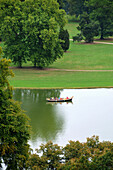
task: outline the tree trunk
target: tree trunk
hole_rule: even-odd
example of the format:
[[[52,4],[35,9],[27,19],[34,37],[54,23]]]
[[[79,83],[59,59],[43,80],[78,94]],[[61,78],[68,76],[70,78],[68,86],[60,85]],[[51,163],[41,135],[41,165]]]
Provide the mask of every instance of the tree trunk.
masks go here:
[[[100,25],[101,29],[101,35],[100,39],[103,40],[104,38],[104,33],[103,24]]]
[[[22,68],[22,61],[21,57],[18,57],[18,64],[19,68]]]
[[[36,58],[34,58],[34,66],[36,69]]]

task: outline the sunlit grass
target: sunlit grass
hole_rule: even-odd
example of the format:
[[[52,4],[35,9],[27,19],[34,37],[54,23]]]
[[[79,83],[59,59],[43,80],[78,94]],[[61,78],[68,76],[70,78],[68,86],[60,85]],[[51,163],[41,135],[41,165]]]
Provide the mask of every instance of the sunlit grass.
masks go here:
[[[78,23],[74,22],[70,22],[66,24],[65,29],[67,29],[69,33],[70,37],[70,39],[73,39],[71,38],[79,33],[79,32],[77,28],[78,27]]]
[[[64,57],[58,60],[49,67],[55,68],[64,69],[69,69],[86,70],[112,70],[113,68],[113,45],[101,44],[81,44],[70,42],[70,50],[69,48],[68,52],[64,53]]]
[[[13,70],[16,76],[14,78],[10,78],[10,82],[14,87],[18,87],[37,88],[77,88],[98,87],[109,87],[113,86],[113,72],[78,72],[70,71],[72,72],[60,71],[43,70],[33,69],[17,69]]]

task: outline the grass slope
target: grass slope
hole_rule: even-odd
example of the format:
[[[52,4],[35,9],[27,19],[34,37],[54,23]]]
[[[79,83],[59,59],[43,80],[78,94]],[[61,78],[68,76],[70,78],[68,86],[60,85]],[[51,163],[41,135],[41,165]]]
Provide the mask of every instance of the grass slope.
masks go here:
[[[86,70],[112,70],[113,68],[113,45],[105,44],[81,44],[70,42],[70,48],[67,53],[65,53],[63,58],[58,60],[49,67],[53,68],[68,69]]]

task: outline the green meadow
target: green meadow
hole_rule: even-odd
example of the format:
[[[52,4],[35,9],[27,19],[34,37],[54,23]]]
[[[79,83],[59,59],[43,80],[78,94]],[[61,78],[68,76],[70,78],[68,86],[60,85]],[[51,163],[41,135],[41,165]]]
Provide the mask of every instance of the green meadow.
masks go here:
[[[60,59],[56,62],[49,66],[49,67],[53,68],[66,69],[70,69],[75,70],[73,69],[80,70],[112,70],[113,68],[113,45],[105,44],[92,44],[76,43],[70,42],[70,48],[64,55],[64,57]]]
[[[33,88],[87,88],[106,87],[112,87],[113,85],[113,72],[105,72],[107,71],[99,72],[90,72],[84,71],[86,72],[73,71],[67,72],[69,71],[64,71],[60,70],[60,71],[45,70],[29,69],[14,69],[15,76],[14,78],[10,78],[10,82],[14,87]]]
[[[16,88],[22,87],[25,88],[88,88],[109,87],[113,87],[113,45],[107,44],[95,44],[77,43],[70,41],[70,47],[69,49],[64,55],[61,59],[59,59],[54,63],[47,68],[41,70],[33,68],[33,67],[32,63],[23,64],[23,68],[20,69],[13,65],[13,63],[11,64],[12,68],[11,68],[15,74],[15,78],[9,78],[11,85]],[[79,23],[73,23],[71,22],[67,24],[65,28],[69,30],[70,38],[78,33],[77,27]],[[0,47],[1,45],[3,48],[3,43],[0,43]]]

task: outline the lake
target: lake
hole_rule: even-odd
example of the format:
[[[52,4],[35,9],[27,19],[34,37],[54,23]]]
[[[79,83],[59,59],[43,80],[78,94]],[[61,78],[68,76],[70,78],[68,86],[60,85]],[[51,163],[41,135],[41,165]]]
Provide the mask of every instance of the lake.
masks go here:
[[[81,142],[86,142],[86,138],[95,135],[99,136],[100,141],[108,141],[108,140],[113,142],[113,137],[112,133],[113,127],[113,88],[106,89],[102,88],[100,89],[62,89],[64,90],[56,89],[46,89],[42,90],[32,89],[31,90],[25,89],[17,89],[13,91],[13,97],[14,99],[22,102],[22,109],[24,109],[31,120],[32,132],[31,138],[29,142],[32,148],[34,149],[39,147],[41,143],[45,143],[50,140],[51,140],[61,146],[65,146],[69,140],[74,140],[74,141],[78,140]],[[54,97],[69,97],[74,96],[72,103],[46,103],[46,97]]]

